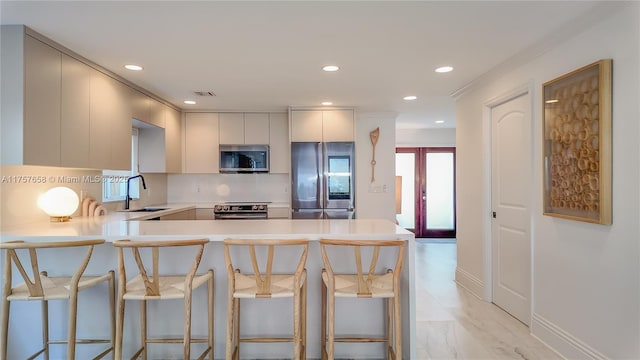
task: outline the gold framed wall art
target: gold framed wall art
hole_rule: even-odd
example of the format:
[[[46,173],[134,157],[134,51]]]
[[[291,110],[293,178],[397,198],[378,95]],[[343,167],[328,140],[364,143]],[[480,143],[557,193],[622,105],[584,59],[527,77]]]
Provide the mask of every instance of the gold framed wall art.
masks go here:
[[[611,162],[612,157],[611,144],[611,81],[612,59],[603,59],[543,84],[543,213],[545,215],[607,225],[612,223],[611,204]]]

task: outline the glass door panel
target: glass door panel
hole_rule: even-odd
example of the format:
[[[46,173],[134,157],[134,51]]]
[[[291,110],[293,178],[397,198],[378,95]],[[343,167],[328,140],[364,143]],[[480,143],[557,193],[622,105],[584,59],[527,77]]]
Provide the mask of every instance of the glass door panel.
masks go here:
[[[396,189],[396,196],[400,196],[400,212],[396,211],[397,215],[396,216],[399,226],[411,230],[415,229],[415,153],[396,153],[396,176],[400,178],[400,185],[399,189]]]
[[[396,196],[401,198],[400,210],[396,216],[399,226],[414,232],[416,237],[455,237],[455,148],[396,148],[396,172],[398,188]]]
[[[454,157],[452,152],[444,153],[431,153],[427,152],[425,161],[426,175],[426,217],[425,221],[427,230],[448,230],[450,231],[455,229],[454,210]]]

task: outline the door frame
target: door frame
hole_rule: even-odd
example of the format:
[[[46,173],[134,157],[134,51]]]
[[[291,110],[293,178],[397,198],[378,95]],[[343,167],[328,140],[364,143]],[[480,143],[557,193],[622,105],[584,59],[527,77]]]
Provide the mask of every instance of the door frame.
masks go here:
[[[492,153],[492,108],[523,95],[529,95],[530,107],[530,123],[531,145],[530,152],[532,159],[532,167],[535,167],[535,145],[536,137],[535,126],[534,85],[532,80],[504,93],[489,99],[483,103],[483,138],[487,139],[484,144],[483,150],[484,160],[483,166],[486,170],[483,177],[484,192],[483,203],[486,210],[483,223],[484,228],[483,237],[483,257],[484,261],[483,270],[483,279],[484,283],[483,294],[483,299],[489,302],[493,302],[493,267],[492,248],[493,244],[492,221],[492,168],[493,164]],[[533,316],[534,298],[534,233],[535,229],[534,224],[534,215],[533,207],[535,203],[533,198],[536,181],[532,181],[530,205],[530,230],[529,239],[530,247],[529,251],[530,261],[530,312]],[[536,173],[535,168],[531,170],[532,175]]]
[[[456,222],[457,217],[456,200],[456,147],[444,147],[396,147],[396,153],[411,153],[415,154],[414,195],[415,200],[414,211],[415,217],[414,224],[415,228],[407,230],[413,231],[416,237],[447,238],[455,238],[457,229]],[[426,186],[426,166],[425,162],[427,153],[437,153],[440,152],[449,152],[453,153],[453,182],[454,192],[453,194],[454,230],[426,230],[424,222],[426,218],[426,199],[423,200],[422,191]],[[422,229],[425,229],[424,233]]]

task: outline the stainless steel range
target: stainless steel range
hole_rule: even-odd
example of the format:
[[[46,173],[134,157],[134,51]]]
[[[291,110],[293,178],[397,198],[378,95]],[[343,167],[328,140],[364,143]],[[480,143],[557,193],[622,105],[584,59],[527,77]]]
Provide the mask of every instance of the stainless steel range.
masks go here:
[[[265,203],[249,203],[245,202],[239,203],[233,203],[230,202],[222,204],[218,204],[214,206],[214,219],[219,220],[246,219],[267,219],[268,209],[268,205]]]

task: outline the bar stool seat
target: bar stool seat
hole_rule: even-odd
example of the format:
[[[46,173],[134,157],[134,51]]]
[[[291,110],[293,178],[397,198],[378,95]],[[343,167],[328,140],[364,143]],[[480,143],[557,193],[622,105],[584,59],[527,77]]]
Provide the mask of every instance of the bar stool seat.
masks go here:
[[[234,298],[256,298],[262,293],[255,275],[247,275],[235,272],[235,285]],[[272,274],[271,278],[270,297],[275,298],[294,297],[294,282],[295,278],[293,275],[279,274]],[[303,278],[302,280],[304,283],[306,272],[302,274]]]
[[[159,278],[158,286],[160,295],[154,296],[147,295],[147,290],[145,284],[144,276],[138,275],[127,282],[126,287],[127,291],[123,296],[123,300],[150,300],[157,299],[161,300],[170,299],[183,299],[185,296],[185,289],[187,286],[185,283],[185,276],[163,276]],[[210,278],[209,274],[194,276],[191,288],[195,289],[206,283]]]
[[[387,298],[394,297],[394,278],[393,273],[387,273],[383,275],[373,275],[369,285],[369,289],[371,293],[370,297],[375,298]],[[340,274],[334,274],[335,287],[334,296],[337,297],[342,297],[355,298],[359,297],[358,282],[358,275]],[[323,283],[328,284],[329,281],[327,272],[322,272]]]

